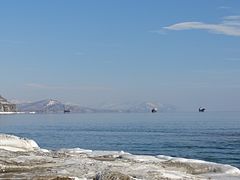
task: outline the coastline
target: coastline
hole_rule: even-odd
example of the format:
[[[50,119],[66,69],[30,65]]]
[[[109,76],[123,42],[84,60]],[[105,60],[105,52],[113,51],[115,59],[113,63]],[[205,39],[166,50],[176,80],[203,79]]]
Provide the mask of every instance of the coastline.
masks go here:
[[[156,156],[136,155],[121,151],[94,151],[77,148],[69,149],[60,149],[55,151],[43,149],[40,148],[34,140],[5,134],[0,134],[0,178],[6,178],[11,179],[18,178],[41,179],[57,178],[78,179],[110,179],[113,177],[117,177],[120,179],[173,179],[229,179],[240,179],[240,171],[238,168],[228,165],[192,159],[188,159],[161,155]]]
[[[36,112],[0,112],[0,115],[6,115],[19,114],[36,114]]]

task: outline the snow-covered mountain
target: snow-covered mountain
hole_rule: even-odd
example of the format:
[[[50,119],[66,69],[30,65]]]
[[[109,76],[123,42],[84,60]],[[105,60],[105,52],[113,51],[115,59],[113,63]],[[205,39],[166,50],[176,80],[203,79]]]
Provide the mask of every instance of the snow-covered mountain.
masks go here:
[[[46,113],[55,113],[60,111],[63,112],[65,107],[66,106],[59,101],[51,99],[45,99],[47,100],[42,100],[40,101],[27,103],[17,104],[17,110],[21,112],[29,112]]]
[[[107,113],[111,112],[128,113],[140,113],[151,112],[152,108],[157,108],[159,113],[160,112],[172,112],[176,110],[175,106],[156,103],[147,102],[141,103],[132,103],[110,104],[106,104],[98,106],[94,108],[79,106],[80,105],[65,104],[57,100],[51,99],[45,99],[47,100],[43,100],[35,102],[27,103],[17,104],[17,110],[21,112],[26,112],[47,113],[62,113],[65,111],[63,110],[68,110],[73,113],[103,113],[103,112]]]
[[[157,108],[158,110],[158,112],[172,112],[176,111],[176,107],[172,105],[167,104],[163,104],[156,102],[143,102],[139,103],[130,103],[112,104],[106,104],[101,106],[102,109],[106,109],[118,112],[124,112],[135,113],[139,113],[152,112],[150,111],[154,108]]]
[[[17,107],[18,111],[23,112],[27,112],[46,113],[63,113],[65,109],[66,110],[70,110],[70,112],[79,112],[83,113],[88,112],[95,112],[94,109],[89,108],[85,107],[81,107],[76,105],[65,104],[57,100],[51,99],[40,100],[42,101],[33,102],[29,103],[17,104]]]

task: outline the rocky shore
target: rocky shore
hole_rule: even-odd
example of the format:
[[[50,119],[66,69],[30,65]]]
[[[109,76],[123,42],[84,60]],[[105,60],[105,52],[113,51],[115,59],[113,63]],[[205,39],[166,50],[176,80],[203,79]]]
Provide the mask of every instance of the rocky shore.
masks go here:
[[[179,179],[184,180],[190,179],[194,180],[207,179],[225,179],[234,180],[240,179],[240,170],[232,166],[203,161],[172,157],[159,155],[160,156],[155,156],[133,155],[125,152],[99,151],[86,150],[78,148],[72,149],[61,149],[56,151],[41,149],[35,141],[10,135],[0,134],[0,179],[25,179],[44,180],[48,179],[57,180],[79,179],[84,180],[138,180],[142,179],[146,180],[163,179],[167,180],[172,179],[176,180]]]
[[[7,101],[7,99],[3,98],[0,94],[0,113],[4,114],[4,113],[8,114],[6,113],[11,113],[16,112],[16,105]]]

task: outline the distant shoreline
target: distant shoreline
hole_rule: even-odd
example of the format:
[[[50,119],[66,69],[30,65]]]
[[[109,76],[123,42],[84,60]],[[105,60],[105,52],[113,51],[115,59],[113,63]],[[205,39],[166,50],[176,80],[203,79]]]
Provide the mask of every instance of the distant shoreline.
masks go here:
[[[5,115],[18,114],[34,114],[37,112],[0,112],[0,115]]]

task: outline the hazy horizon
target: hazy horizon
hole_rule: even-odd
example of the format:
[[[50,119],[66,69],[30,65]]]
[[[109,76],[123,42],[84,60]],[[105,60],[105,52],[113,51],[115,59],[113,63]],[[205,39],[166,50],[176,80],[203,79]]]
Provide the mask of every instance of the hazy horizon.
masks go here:
[[[102,103],[144,102],[149,101],[175,105],[179,111],[193,111],[200,106],[204,106],[211,111],[240,111],[240,1],[228,0],[208,0],[196,1],[186,0],[180,1],[176,0],[162,1],[155,0],[149,1],[145,0],[141,1],[135,0],[112,1],[108,0],[99,1],[95,0],[90,1],[72,0],[33,1],[27,0],[20,1],[14,0],[0,1],[0,60],[1,82],[0,95],[10,100],[27,101],[35,101],[50,98],[82,105],[91,106]]]

